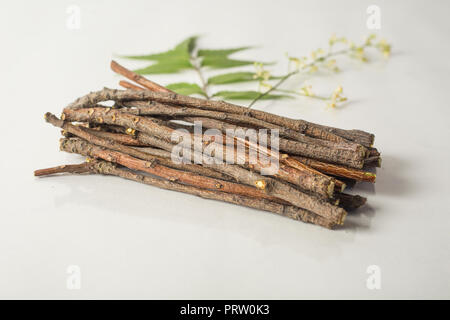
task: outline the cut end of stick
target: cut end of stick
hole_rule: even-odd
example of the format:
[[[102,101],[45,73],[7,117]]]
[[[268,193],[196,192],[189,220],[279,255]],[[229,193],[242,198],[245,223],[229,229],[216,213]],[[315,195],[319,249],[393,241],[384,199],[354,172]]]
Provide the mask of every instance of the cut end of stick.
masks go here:
[[[48,168],[35,170],[34,172],[34,176],[39,177],[51,175],[61,173],[79,173],[77,174],[91,172],[91,169],[87,163],[80,163],[82,164],[68,165],[62,165],[55,167]]]
[[[256,188],[261,189],[259,190],[263,190],[265,189],[267,184],[266,181],[262,180],[258,180],[254,182],[256,183],[255,184]]]
[[[338,223],[339,225],[343,225],[346,217],[347,216],[347,212],[345,211],[344,211],[340,218],[339,222]]]
[[[112,60],[110,64],[111,69],[115,72],[127,78],[132,81],[137,83],[149,90],[157,92],[172,92],[172,91],[156,83],[149,80],[130,70],[129,70],[118,63],[116,61]]]
[[[123,80],[121,80],[120,82],[119,80],[119,85],[127,89],[135,90],[137,91],[141,91],[146,90],[146,89],[139,86],[133,84],[127,81]]]
[[[376,174],[370,172],[366,172],[363,174],[367,177],[367,181],[369,181],[373,183],[375,183],[376,179]]]
[[[47,112],[46,114],[45,112],[44,118],[46,121],[46,122],[50,123],[55,126],[60,128],[64,125],[64,121],[60,119],[59,119],[53,114],[49,112]]]
[[[335,186],[335,182],[333,181],[331,181],[328,186],[327,191],[327,195],[328,193],[329,198],[332,198],[334,194]]]

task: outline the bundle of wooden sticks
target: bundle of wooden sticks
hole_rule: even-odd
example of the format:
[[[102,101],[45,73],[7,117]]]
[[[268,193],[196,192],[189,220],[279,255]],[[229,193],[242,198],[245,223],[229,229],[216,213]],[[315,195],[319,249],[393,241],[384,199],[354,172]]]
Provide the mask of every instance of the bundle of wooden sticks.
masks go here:
[[[127,69],[113,61],[111,65],[112,70],[134,82],[119,81],[126,90],[105,89],[82,96],[64,109],[60,118],[50,113],[45,114],[46,121],[62,129],[61,150],[86,156],[88,161],[80,164],[66,165],[34,171],[36,176],[42,176],[59,173],[95,173],[117,176],[166,189],[188,193],[209,199],[219,200],[275,213],[294,219],[330,228],[344,223],[347,212],[363,205],[367,200],[363,197],[344,193],[343,190],[359,181],[374,183],[376,177],[371,168],[381,166],[380,153],[373,147],[374,135],[360,130],[344,130],[293,119],[220,101],[206,100],[177,94]],[[223,134],[240,130],[257,129],[277,130],[279,137],[276,148],[270,144],[265,148],[238,136],[216,140],[207,131],[199,135],[192,124],[201,123],[203,129],[216,129]],[[225,159],[225,153],[235,149],[236,141],[244,145],[244,157],[240,159],[233,153],[234,161],[208,161],[196,162],[191,160],[198,155],[203,159],[205,148],[222,147],[221,160]],[[250,161],[250,151],[257,151],[277,160],[277,170],[271,175],[262,175],[268,164],[259,160]],[[179,146],[179,141],[174,141],[174,132],[182,128],[184,133],[180,139],[192,138],[189,144],[183,143],[181,149],[182,161],[173,161],[173,146]],[[105,101],[115,101],[113,106],[104,106]]]

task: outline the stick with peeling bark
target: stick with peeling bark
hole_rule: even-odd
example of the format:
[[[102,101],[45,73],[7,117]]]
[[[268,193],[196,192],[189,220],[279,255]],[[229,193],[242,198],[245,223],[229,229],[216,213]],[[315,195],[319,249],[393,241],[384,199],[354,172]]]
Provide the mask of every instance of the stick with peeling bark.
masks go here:
[[[248,196],[232,194],[211,190],[207,190],[166,180],[162,180],[158,179],[131,171],[122,169],[110,162],[99,160],[94,160],[83,164],[62,166],[39,170],[41,176],[49,174],[66,172],[71,173],[78,173],[67,169],[70,167],[82,167],[87,172],[115,176],[142,183],[164,189],[181,192],[198,196],[207,199],[221,201],[243,206],[256,209],[270,212],[296,220],[314,224],[330,229],[335,225],[327,220],[306,210],[286,204],[279,203],[265,199],[253,198]]]
[[[69,123],[62,122],[49,112],[45,117],[49,123],[51,123],[56,126],[65,128],[63,136],[69,137],[76,136],[81,137],[98,145],[111,147],[116,150],[132,155],[144,160],[152,160],[156,159],[161,164],[171,168],[183,170],[207,176],[225,180],[235,180],[230,177],[217,171],[205,167],[200,165],[188,163],[176,163],[170,160],[172,155],[169,152],[161,150],[149,150],[149,148],[135,149],[137,148],[129,148],[132,146],[149,146],[143,143],[129,135],[95,130],[83,127],[74,126]],[[125,137],[131,138],[126,140]]]
[[[354,179],[358,181],[365,181],[374,183],[376,179],[376,174],[369,172],[352,168],[345,167],[327,163],[304,157],[294,156],[294,159],[296,159],[302,163],[315,169],[328,174],[341,177],[347,178]]]
[[[355,210],[356,209],[362,206],[366,203],[367,199],[358,195],[353,195],[342,193],[341,192],[338,197],[340,201],[338,205],[349,211]]]
[[[239,176],[233,177],[240,182],[249,181],[258,188],[252,188],[246,185],[233,183],[226,181],[214,179],[172,169],[160,165],[155,161],[144,161],[113,150],[101,148],[79,139],[62,139],[60,145],[61,151],[71,152],[120,164],[130,169],[149,173],[166,179],[170,181],[176,181],[205,189],[214,189],[224,192],[250,196],[265,199],[271,199],[278,198],[290,203],[295,206],[305,209],[321,216],[335,224],[343,224],[346,214],[345,210],[313,197],[305,194],[289,186],[269,178],[262,180],[256,180],[255,176],[243,177]],[[228,173],[231,175],[235,172],[230,170]],[[229,168],[229,166],[221,166],[224,168]],[[256,178],[261,178],[257,174]]]
[[[119,84],[128,90],[105,89],[82,96],[64,109],[60,119],[51,114],[46,114],[46,121],[62,129],[61,150],[95,158],[87,163],[76,165],[59,166],[35,171],[36,177],[60,173],[99,173],[113,175],[159,187],[273,212],[299,220],[310,222],[329,228],[344,221],[347,211],[365,204],[366,198],[342,193],[346,186],[344,182],[364,181],[375,182],[375,173],[364,172],[364,168],[379,166],[381,162],[380,152],[372,146],[374,138],[372,134],[359,130],[345,130],[292,119],[224,102],[201,99],[180,95],[121,66],[113,61],[110,68],[137,84],[122,80]],[[276,142],[260,145],[249,136],[253,130],[277,130],[281,139]],[[262,175],[263,171],[272,167],[274,159],[276,170],[269,176]],[[112,108],[100,105],[109,100],[116,102]],[[269,131],[266,138],[277,137],[275,132]],[[254,150],[258,156],[255,162],[251,155]],[[202,125],[201,129],[196,125],[200,120]]]
[[[331,178],[311,171],[301,167],[289,166],[287,162],[291,163],[293,161],[286,159],[280,159],[281,163],[277,172],[272,176],[291,183],[300,187],[302,190],[311,192],[325,199],[332,198],[334,194],[334,188],[336,180]],[[248,170],[232,164],[214,164],[213,158],[208,161],[204,161],[203,166],[214,169],[225,174],[235,177],[236,180],[252,185],[257,181],[265,179],[256,173],[262,171],[263,165],[255,163],[245,165],[245,167],[257,172],[252,173],[254,180],[245,180],[240,177],[248,177],[250,174]],[[137,132],[136,136],[139,141],[171,152],[174,145],[144,133]],[[190,161],[194,156],[202,157],[202,153],[195,149],[184,150],[183,155],[187,154],[192,155],[186,160]],[[224,156],[219,158],[220,161],[227,157],[224,150]]]
[[[66,109],[63,114],[64,119],[70,121],[79,121],[105,123],[117,125],[138,130],[150,136],[156,137],[168,142],[171,140],[173,129],[160,125],[148,118],[122,113],[120,111],[107,108],[96,107],[87,109]],[[280,178],[296,185],[307,191],[311,191],[317,193],[326,198],[332,197],[334,189],[334,180],[316,173],[298,168],[291,169],[284,168],[277,173]],[[264,167],[255,162],[254,169],[261,172]],[[204,150],[196,150],[201,152]]]
[[[263,111],[255,110],[219,101],[215,101],[200,99],[177,95],[181,103],[173,103],[178,104],[208,109],[212,110],[251,116],[264,121],[279,125],[283,127],[289,128],[308,135],[314,137],[335,142],[344,141],[353,141],[358,143],[367,147],[372,147],[374,140],[374,135],[360,130],[347,130],[324,126],[301,120],[296,120],[271,114]],[[116,62],[112,60],[111,65],[112,70],[128,78],[133,81],[138,75],[120,65]],[[160,92],[167,92],[167,89],[158,85],[160,88],[151,86],[146,88],[150,90]],[[173,100],[176,100],[174,95]]]
[[[280,136],[286,138],[298,141],[306,144],[317,145],[330,148],[361,152],[365,150],[362,146],[356,143],[344,142],[337,143],[309,137],[291,129],[286,128],[251,117],[247,116],[194,108],[189,108],[164,104],[153,101],[124,101],[119,104],[123,106],[119,111],[142,116],[167,116],[178,119],[183,119],[186,117],[196,117],[209,118],[222,121],[233,124],[244,124],[256,128],[277,129]],[[136,90],[143,90],[145,89],[134,88],[129,86],[127,87]],[[222,125],[217,127],[227,128]]]
[[[137,158],[153,162],[157,161],[161,162],[168,161],[165,159],[157,159],[149,154],[121,144],[117,143],[113,140],[105,139],[85,130],[81,127],[76,126],[59,119],[50,113],[46,113],[45,117],[46,121],[96,145],[120,152],[126,155],[130,155]],[[261,176],[256,176],[251,179],[240,177],[243,176],[248,177],[251,175],[247,172],[242,172],[246,169],[239,169],[235,166],[215,165],[212,167],[220,170],[224,173],[230,175],[238,181],[251,185],[258,185],[259,182],[265,184],[270,183],[272,187],[277,188],[280,190],[286,190],[287,186],[283,186],[283,184],[271,179],[265,178]],[[289,195],[272,194],[272,196],[294,203]],[[324,178],[320,176],[308,182],[312,185],[320,185]],[[324,192],[327,192],[327,195],[334,191],[334,182],[329,185],[324,187]],[[310,199],[305,195],[303,200],[308,209],[312,198]],[[345,217],[345,213],[341,213],[336,219],[338,223]],[[295,172],[290,176],[288,172],[287,174],[280,177],[295,177],[300,171]],[[163,174],[171,174],[169,168],[166,169],[160,168]],[[157,175],[159,171],[152,170],[150,173]],[[193,176],[187,177],[187,181],[193,181]],[[296,179],[306,179],[306,175],[302,177]],[[220,185],[224,183],[219,182],[215,182]],[[325,209],[324,214],[329,213]],[[296,204],[298,206],[303,207],[302,205]],[[299,180],[298,182],[303,182],[303,180]],[[182,177],[186,178],[186,174]],[[317,190],[322,192],[322,189]],[[280,172],[284,172],[282,169]],[[294,182],[298,181],[290,180]],[[203,180],[199,178],[198,180]]]
[[[328,131],[327,127],[319,127],[303,120],[296,120],[287,118],[257,110],[250,110],[240,106],[231,104],[221,101],[206,100],[177,94],[168,92],[164,92],[106,89],[100,91],[94,92],[78,99],[67,107],[73,109],[91,107],[99,102],[112,100],[117,101],[136,100],[140,101],[147,100],[168,104],[172,104],[198,108],[203,109],[242,115],[253,117],[260,120],[282,126],[313,137],[336,142],[345,142],[349,140]],[[365,146],[371,146],[373,142],[373,137],[363,143],[357,138],[354,142],[360,143]],[[368,141],[372,141],[369,145]]]
[[[61,173],[76,173],[78,174],[91,172],[91,170],[88,163],[81,163],[83,164],[69,165],[60,165],[60,166],[43,169],[35,170],[34,173],[35,176],[46,176]]]
[[[100,107],[94,107],[92,108],[67,108],[63,110],[62,118],[69,121],[77,121],[97,123],[106,123],[112,125],[117,125],[141,131],[151,135],[155,135],[169,142],[174,130],[157,124],[148,118],[121,112],[115,109]],[[364,164],[364,151],[357,152],[353,152],[346,150],[335,149],[314,145],[310,145],[297,141],[280,139],[280,150],[290,153],[298,154],[309,157],[316,157],[320,159],[347,165],[351,167],[362,168]],[[240,129],[245,130],[246,128],[235,126],[231,124],[227,125],[208,118],[186,118],[192,122],[201,121],[203,126],[213,128],[217,128],[222,131],[229,129],[235,130]],[[104,97],[102,101],[110,100],[112,97],[108,95],[109,99]],[[142,91],[143,94],[148,91]],[[98,100],[95,105],[99,102]]]
[[[308,185],[314,188],[320,188],[320,186],[317,182],[313,184],[303,181],[302,176],[296,177],[298,173],[296,174],[289,171],[292,171],[291,167],[302,172],[308,173],[310,175],[316,176],[318,175],[327,179],[329,184],[323,190],[329,190],[330,182],[333,181],[338,191],[342,192],[345,188],[345,183],[337,179],[331,178],[320,172],[304,164],[293,157],[291,157],[286,154],[282,154],[279,160],[281,163],[287,165],[281,167],[286,171],[288,171],[289,176],[289,180],[294,179],[301,180],[301,182],[297,181],[291,182],[304,188],[306,188],[298,183],[300,183]],[[145,147],[151,146],[143,142],[137,138],[138,134],[135,132],[136,137],[124,134],[89,129],[85,128],[84,130],[118,142],[125,145]],[[163,146],[167,151],[158,150],[151,148],[146,148],[152,155],[170,159],[173,146],[169,143],[164,143],[159,140],[157,147]],[[310,189],[310,187],[306,187],[307,190],[320,193],[314,189]],[[325,195],[332,197],[332,193],[327,191]],[[118,132],[125,132],[126,128],[122,128]],[[166,123],[166,126],[170,126],[170,123]],[[345,170],[350,171],[350,169],[344,168]],[[119,128],[114,128],[116,132]],[[192,157],[191,159],[186,159],[192,162]],[[329,165],[325,163],[321,163],[324,165]],[[335,166],[341,168],[341,167]]]
[[[307,156],[338,163],[347,165],[351,167],[362,168],[364,164],[365,152],[362,148],[356,151],[351,151],[337,147],[327,147],[314,144],[309,144],[298,141],[290,140],[279,138],[279,150],[291,154]],[[239,131],[245,132],[248,128],[225,123],[213,119],[198,117],[186,117],[184,119],[190,122],[201,122],[203,127],[210,128],[217,128],[222,131],[226,132],[226,130]]]

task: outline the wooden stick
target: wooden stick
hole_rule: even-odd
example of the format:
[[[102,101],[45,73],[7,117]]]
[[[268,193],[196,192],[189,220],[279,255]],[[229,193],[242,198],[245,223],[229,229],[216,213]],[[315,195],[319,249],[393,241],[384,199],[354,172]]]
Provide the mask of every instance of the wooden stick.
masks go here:
[[[111,100],[117,101],[134,100],[151,100],[162,103],[173,104],[228,113],[239,114],[252,117],[300,132],[313,137],[336,142],[344,142],[348,140],[328,131],[322,127],[303,120],[296,120],[284,117],[258,110],[250,109],[221,101],[208,100],[181,95],[174,93],[158,91],[157,92],[147,91],[123,90],[118,90],[105,88],[101,91],[93,92],[78,99],[66,108],[82,108],[91,107],[99,102]]]
[[[205,177],[169,168],[161,165],[154,161],[151,162],[138,159],[119,152],[98,147],[82,140],[65,138],[61,140],[60,147],[62,151],[71,152],[120,164],[134,170],[146,172],[161,177],[170,181],[178,181],[187,184],[205,189],[219,190],[225,192],[268,199],[278,198],[287,201],[293,205],[315,213],[336,224],[343,224],[346,214],[345,210],[303,193],[292,187],[269,178],[255,181],[252,175],[244,177],[239,175],[233,176],[236,171],[230,170],[232,166],[220,166],[229,169],[228,174],[232,176],[241,183],[251,181],[258,188],[254,188],[241,184],[232,183],[227,181]]]
[[[327,220],[315,214],[294,206],[279,203],[264,199],[254,198],[242,195],[230,194],[212,190],[206,190],[187,185],[180,184],[172,181],[158,179],[131,171],[118,168],[117,166],[110,162],[99,160],[95,160],[79,165],[70,165],[73,166],[87,166],[89,172],[93,173],[116,176],[149,185],[168,190],[176,191],[194,195],[207,199],[222,201],[270,212],[296,220],[314,224],[330,229],[335,225]],[[37,170],[45,172],[50,172],[50,169]]]
[[[338,195],[339,202],[339,206],[349,211],[354,210],[362,206],[366,203],[367,199],[367,198],[359,196],[360,195],[353,195],[342,193]]]
[[[296,159],[302,163],[324,173],[346,178],[354,179],[358,181],[364,181],[368,182],[375,183],[376,178],[376,174],[373,173],[337,165],[323,162],[317,160],[304,157],[295,156],[292,158]]]
[[[142,117],[121,112],[115,109],[99,107],[81,109],[65,108],[61,118],[71,121],[77,121],[99,123],[105,123],[113,125],[119,125],[128,128],[141,131],[151,135],[155,135],[165,140],[170,141],[172,135],[173,129],[159,125],[154,121],[147,117]],[[302,143],[298,141],[280,139],[280,150],[291,153],[312,157],[316,156],[320,159],[347,165],[353,167],[362,168],[364,164],[364,153],[351,152],[346,150],[333,149],[315,145],[310,145]],[[213,119],[203,118],[186,118],[191,121],[202,121],[202,125],[209,128],[216,128],[221,125],[218,129],[222,131],[227,129],[236,130],[240,129],[245,130],[245,128],[219,122]]]
[[[306,165],[292,157],[290,157],[286,154],[282,154],[279,159],[280,163],[286,165],[281,168],[285,171],[290,171],[290,167],[294,168],[303,172],[309,172],[310,174],[317,175],[321,176],[327,179],[331,179],[334,183],[337,188],[337,191],[342,192],[346,187],[345,183],[337,179],[331,178],[325,175],[319,171],[312,168]],[[298,179],[302,180],[302,178],[298,177],[294,174],[285,172],[290,176],[283,179],[300,186],[298,182],[296,183],[290,180],[293,179]],[[123,144],[121,140],[116,139],[115,135],[118,135],[118,139],[120,134],[117,133],[104,132],[108,133],[107,137],[116,141]],[[165,156],[166,158],[170,158],[170,153],[173,146],[167,143],[166,148],[170,149]],[[138,139],[134,137],[132,139],[139,142],[142,146],[148,146]],[[157,152],[159,153],[162,151],[159,149],[157,150],[150,148],[154,155],[159,155],[153,153]],[[124,128],[120,127],[122,131],[121,132],[126,130]],[[327,192],[331,198],[332,193]],[[105,131],[95,131],[92,133],[101,132]],[[170,124],[165,123],[168,127]],[[308,190],[311,191],[316,192],[318,191]]]
[[[113,71],[124,76],[129,79],[137,83],[150,90],[152,90],[162,92],[174,92],[170,90],[135,73],[125,68],[113,60],[112,59],[110,67]]]
[[[137,86],[127,81],[123,80],[120,80],[122,81],[119,81],[119,85],[127,89],[136,90],[138,91],[143,90],[147,90],[139,86]]]
[[[89,167],[88,163],[81,163],[83,164],[69,165],[60,165],[60,166],[43,169],[37,170],[34,171],[34,175],[37,176],[44,176],[56,174],[61,173],[86,173],[91,171]]]
[[[241,107],[234,105],[228,104],[227,113],[248,114],[261,120],[265,120],[263,118],[271,119],[273,121],[266,121],[293,129],[317,138],[336,142],[346,140],[354,141],[367,147],[372,147],[374,140],[374,135],[360,130],[347,130],[320,125],[302,120],[295,120],[275,115],[261,111],[250,109],[245,107]],[[125,76],[134,81],[133,77],[142,77],[129,70],[122,66],[120,66],[121,73],[113,69],[113,71],[117,72]],[[150,90],[157,92],[165,92],[167,89],[159,85],[149,87]],[[224,106],[220,106],[220,104],[214,104],[221,109],[227,108]],[[113,61],[115,65],[119,65],[117,63]],[[302,126],[303,131],[299,130]]]
[[[360,148],[357,152],[339,148],[339,143],[337,147],[329,147],[313,144],[309,144],[298,141],[290,140],[279,138],[279,150],[286,152],[286,153],[311,157],[335,163],[344,164],[356,168],[362,168],[364,164],[365,154],[364,150]],[[193,123],[197,121],[201,123],[204,127],[209,128],[218,129],[224,132],[228,130],[236,131],[241,130],[245,131],[249,128],[245,127],[242,127],[212,119],[200,117],[186,117],[185,120]]]
[[[150,118],[121,113],[121,111],[102,108],[92,108],[90,109],[66,109],[63,114],[64,119],[71,121],[99,122],[118,125],[140,131],[152,137],[156,137],[170,143],[173,129],[158,124]],[[319,194],[323,197],[331,197],[334,192],[334,180],[323,176],[309,170],[302,170],[297,167],[295,171],[291,170],[282,170],[276,173],[280,178],[296,184],[304,190],[313,192]],[[261,172],[265,166],[255,162],[254,169]],[[202,150],[196,150],[203,153],[203,144],[199,147],[194,143],[195,139],[193,136],[191,139],[193,148],[202,148]],[[138,138],[141,142],[146,143],[140,134]],[[141,156],[127,152],[125,153],[141,158]],[[244,159],[244,162],[248,163],[248,159]],[[219,160],[227,159],[225,156]],[[147,141],[152,138],[147,137]],[[219,170],[217,167],[213,169]],[[203,141],[207,143],[210,141]],[[221,147],[223,151],[223,146],[219,146]],[[85,139],[84,137],[77,135]],[[254,181],[251,184],[253,185]]]
[[[184,117],[198,117],[209,118],[222,121],[226,123],[239,123],[254,128],[277,129],[280,136],[290,139],[302,142],[307,144],[318,145],[331,148],[360,152],[365,151],[360,145],[355,143],[343,142],[338,143],[306,136],[291,129],[284,128],[280,126],[244,115],[231,114],[222,112],[198,109],[192,107],[188,108],[179,106],[172,106],[152,101],[124,101],[119,104],[123,106],[119,111],[142,116],[149,115],[153,116],[162,115],[185,120]]]

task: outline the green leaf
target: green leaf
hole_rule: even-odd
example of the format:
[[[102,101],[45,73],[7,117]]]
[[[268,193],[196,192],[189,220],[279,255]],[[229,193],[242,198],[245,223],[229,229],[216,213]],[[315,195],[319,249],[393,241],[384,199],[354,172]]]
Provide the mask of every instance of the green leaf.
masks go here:
[[[203,57],[205,58],[201,61],[202,66],[206,66],[212,68],[229,68],[243,66],[249,65],[253,65],[255,61],[240,60],[228,59],[230,58],[219,56],[212,56],[208,57]]]
[[[219,91],[212,96],[216,97],[220,97],[224,99],[225,100],[253,100],[260,96],[261,93],[257,91]],[[267,94],[260,99],[265,100],[270,100],[287,98],[291,98],[291,96],[287,95],[271,94]]]
[[[256,78],[255,79],[256,74],[252,72],[233,72],[235,73],[231,73],[223,74],[211,77],[208,80],[208,84],[213,84],[215,85],[228,84],[241,82],[256,81],[260,79]],[[276,76],[272,76],[268,79],[270,80],[279,79],[282,77]]]
[[[136,73],[141,74],[155,74],[172,73],[176,73],[183,70],[193,68],[193,67],[190,61],[190,55],[195,46],[197,38],[198,37],[194,36],[184,40],[180,43],[173,49],[160,53],[146,55],[136,56],[124,56],[124,58],[139,60],[143,60],[156,61],[156,63],[149,66],[141,69],[135,70]]]
[[[206,97],[206,94],[198,84],[192,83],[180,82],[182,83],[175,83],[167,85],[166,88],[167,88],[179,94],[186,95],[198,94]]]
[[[223,74],[211,77],[208,80],[208,84],[226,84],[240,82],[253,81],[257,79],[254,79],[255,73],[251,72],[233,72],[235,73],[231,73]]]
[[[192,68],[190,61],[182,60],[184,59],[178,60],[174,60],[157,63],[141,69],[134,70],[134,72],[138,73],[139,74],[163,74],[176,73],[182,70]]]
[[[203,49],[198,51],[198,56],[202,57],[206,57],[217,56],[226,57],[233,53],[245,50],[252,48],[253,47],[237,47],[239,48],[225,49]]]
[[[190,54],[194,48],[198,37],[196,36],[187,38],[180,43],[173,49],[160,53],[145,55],[123,56],[123,58],[139,60],[161,61],[184,58],[189,60]]]
[[[234,53],[252,48],[250,47],[237,47],[239,48],[223,49],[209,49],[199,50],[197,54],[198,56],[203,58],[201,64],[203,66],[213,68],[230,68],[243,66],[250,65],[254,64],[254,61],[230,59],[228,56]]]

